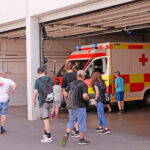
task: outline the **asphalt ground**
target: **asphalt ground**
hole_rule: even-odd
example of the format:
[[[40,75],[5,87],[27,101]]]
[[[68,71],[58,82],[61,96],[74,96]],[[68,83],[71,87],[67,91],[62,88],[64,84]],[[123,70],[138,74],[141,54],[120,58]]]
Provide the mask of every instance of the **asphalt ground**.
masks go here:
[[[68,119],[68,113],[62,111],[60,114],[60,119],[51,119],[52,134],[54,141],[53,143],[41,143],[40,141],[42,137],[43,131],[43,123],[41,120],[33,121],[27,121],[27,111],[26,106],[14,107],[10,107],[7,125],[7,129],[8,133],[4,135],[0,135],[0,150],[20,150],[18,149],[25,150],[64,150],[62,149],[69,150],[100,150],[98,149],[105,150],[149,150],[150,148],[150,107],[144,107],[139,103],[129,104],[126,108],[126,112],[120,116],[117,112],[117,107],[113,106],[113,113],[109,113],[105,112],[108,123],[108,125],[112,133],[108,135],[101,135],[93,129],[98,126],[98,120],[96,110],[92,109],[93,110],[88,110],[87,117],[88,115],[87,121],[88,129],[86,135],[85,133],[85,138],[91,142],[91,144],[82,146],[77,144],[78,142],[78,138],[74,138],[70,137],[66,147],[62,147],[60,143],[64,134],[64,133]]]

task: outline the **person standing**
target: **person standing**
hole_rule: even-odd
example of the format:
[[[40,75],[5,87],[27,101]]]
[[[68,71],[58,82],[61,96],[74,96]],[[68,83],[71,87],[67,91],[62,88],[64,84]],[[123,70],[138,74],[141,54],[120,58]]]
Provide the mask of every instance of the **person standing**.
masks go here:
[[[59,86],[60,81],[57,77],[54,82],[55,84],[53,87],[54,96],[53,107],[51,113],[50,117],[51,116],[52,119],[54,116],[54,112],[55,114],[55,118],[58,119],[59,118],[58,113],[59,115],[59,107],[61,106],[61,102],[63,98],[61,86]]]
[[[95,129],[101,133],[99,134],[109,134],[110,132],[110,130],[108,128],[107,121],[104,114],[104,110],[106,106],[106,104],[103,104],[102,101],[103,96],[101,96],[105,94],[101,92],[106,92],[106,85],[104,81],[105,80],[102,80],[101,74],[98,72],[94,72],[91,78],[91,86],[92,84],[94,91],[95,89],[95,105],[97,108],[98,115],[99,119],[99,127]]]
[[[6,133],[6,121],[8,113],[9,99],[9,95],[12,95],[16,90],[17,86],[15,82],[10,79],[6,78],[5,77],[5,73],[2,71],[0,71],[0,108],[1,122],[0,133],[2,134]],[[11,91],[8,90],[11,88]]]
[[[51,88],[54,84],[51,78],[47,76],[46,77],[45,71],[43,67],[39,67],[41,68],[38,68],[37,72],[39,77],[36,81],[35,83],[33,97],[33,103],[35,108],[37,106],[36,99],[38,95],[39,104],[41,116],[42,120],[43,118],[44,126],[44,132],[43,139],[40,141],[43,143],[53,142],[52,135],[51,137],[50,121],[50,113],[53,105],[53,101],[49,102],[45,102],[44,98],[43,100],[42,97],[42,89],[44,82],[44,81],[48,82],[49,86],[51,86]]]
[[[120,77],[120,73],[121,72],[118,71],[114,72],[115,78],[116,76],[115,83],[116,97],[118,105],[119,111],[120,114],[124,112],[124,79]]]
[[[68,121],[66,132],[63,138],[62,145],[63,146],[65,146],[67,141],[69,137],[69,134],[74,127],[74,126],[77,120],[78,122],[79,134],[80,138],[78,144],[82,145],[87,144],[91,143],[90,142],[84,139],[84,133],[85,133],[87,128],[86,125],[86,112],[87,100],[89,99],[88,92],[88,87],[83,81],[85,77],[85,72],[83,70],[79,70],[77,73],[77,80],[71,82],[67,87],[64,92],[64,96],[67,98],[69,90],[71,90],[71,85],[73,85],[77,86],[75,94],[75,102],[79,104],[77,108],[73,109],[69,109],[69,123]]]
[[[73,64],[70,62],[66,62],[65,65],[65,69],[67,72],[68,73],[64,74],[62,82],[62,86],[61,86],[64,94],[65,89],[68,85],[69,83],[75,80],[77,80],[77,75],[74,71],[73,73]],[[79,134],[78,123],[76,123],[74,129],[73,131],[72,129],[72,137],[79,137]]]

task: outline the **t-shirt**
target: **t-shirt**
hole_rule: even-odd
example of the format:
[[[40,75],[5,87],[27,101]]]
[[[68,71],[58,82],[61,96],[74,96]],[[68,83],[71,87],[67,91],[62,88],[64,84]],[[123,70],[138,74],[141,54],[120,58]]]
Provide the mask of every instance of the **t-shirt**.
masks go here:
[[[64,88],[66,88],[69,83],[75,80],[77,80],[77,76],[76,73],[72,72],[68,72],[70,73],[67,73],[63,76],[62,85],[61,87]]]
[[[0,78],[0,102],[4,102],[8,101],[9,97],[8,93],[6,93],[10,90],[8,89],[15,85],[15,82],[10,79],[5,78],[1,77]]]
[[[104,81],[102,84],[101,84],[97,82],[96,83],[95,81],[94,86],[97,86],[99,91],[99,96],[97,101],[101,101],[101,95],[105,94],[103,93],[101,93],[105,91],[106,93],[106,85]],[[103,90],[102,91],[102,89],[103,89]]]
[[[71,84],[74,83],[72,84],[77,84],[81,83],[81,85],[77,88],[79,88],[78,92],[79,90],[78,96],[79,104],[79,108],[86,108],[88,103],[88,101],[83,99],[83,95],[84,93],[88,93],[88,87],[83,81],[79,80],[74,80],[76,81],[72,81]],[[67,92],[69,92],[70,88],[70,84],[68,84],[67,88],[64,90]]]
[[[53,89],[54,95],[54,101],[61,101],[61,86],[58,85],[54,85]]]
[[[54,85],[53,81],[50,77],[46,76],[45,76],[38,78],[35,83],[34,89],[38,90],[39,95],[38,96],[39,104],[40,108],[44,103],[44,102],[41,97],[42,90],[42,86],[43,84],[40,78],[41,78],[45,81],[51,80],[50,81],[50,86],[53,86]]]
[[[115,84],[117,84],[116,92],[123,92],[124,90],[124,79],[120,77],[119,77],[115,79]]]

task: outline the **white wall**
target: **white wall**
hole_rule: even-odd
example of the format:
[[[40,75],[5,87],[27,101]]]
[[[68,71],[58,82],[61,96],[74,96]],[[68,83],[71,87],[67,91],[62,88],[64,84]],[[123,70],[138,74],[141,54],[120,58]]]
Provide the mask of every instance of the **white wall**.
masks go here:
[[[5,24],[3,23],[8,23],[13,21],[13,22],[21,19],[25,19],[27,10],[27,0],[1,0],[0,3],[0,25]]]
[[[40,14],[44,13],[58,9],[72,5],[86,1],[88,0],[41,0],[43,1],[39,0],[30,0],[28,1],[29,9],[29,13],[31,16]]]
[[[20,20],[25,19],[28,13],[29,16],[36,16],[39,18],[45,15],[51,15],[54,10],[58,10],[56,11],[59,12],[61,8],[61,10],[66,9],[73,8],[78,6],[78,12],[74,12],[75,10],[72,13],[67,15],[74,15],[80,13],[79,9],[80,10],[84,9],[83,10],[82,13],[90,11],[97,9],[100,9],[112,6],[119,4],[128,2],[134,0],[104,0],[100,1],[99,0],[99,5],[94,4],[95,3],[93,2],[98,2],[97,0],[1,0],[0,7],[0,27],[6,24],[8,25],[9,24],[16,22],[20,22]],[[83,8],[79,7],[80,6],[80,5],[91,4],[89,3],[94,3],[90,6],[91,8],[89,11],[89,5],[87,7]],[[93,6],[96,5],[96,7]],[[71,11],[73,10],[71,9],[70,9]],[[25,26],[25,24],[22,25]]]

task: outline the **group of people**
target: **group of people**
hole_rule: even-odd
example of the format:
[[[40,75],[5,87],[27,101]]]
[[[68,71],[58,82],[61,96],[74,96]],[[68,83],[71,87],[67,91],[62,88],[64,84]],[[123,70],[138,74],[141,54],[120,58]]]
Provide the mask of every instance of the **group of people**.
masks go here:
[[[37,71],[39,77],[38,78],[35,83],[33,97],[33,103],[35,108],[37,105],[37,96],[38,98],[40,111],[41,113],[41,117],[44,123],[44,134],[41,141],[42,143],[53,142],[53,137],[52,139],[50,124],[50,118],[59,118],[59,108],[61,105],[61,101],[66,100],[70,89],[72,84],[77,85],[78,89],[76,99],[78,102],[78,107],[74,109],[68,109],[69,115],[69,119],[65,133],[61,142],[62,146],[66,145],[70,134],[74,137],[79,137],[79,141],[78,144],[82,145],[91,143],[83,137],[87,129],[86,120],[87,116],[86,112],[86,108],[88,104],[89,97],[88,92],[88,86],[84,83],[85,75],[85,71],[80,70],[76,73],[73,72],[73,65],[70,61],[65,64],[65,68],[67,73],[63,76],[62,84],[60,87],[60,81],[57,77],[54,82],[54,84],[52,79],[45,74],[44,68],[40,67]],[[99,121],[99,126],[95,129],[101,134],[109,134],[110,132],[108,127],[106,118],[104,114],[104,110],[106,106],[102,101],[101,95],[104,88],[106,92],[106,85],[99,72],[94,72],[91,78],[91,84],[95,92],[95,105],[97,109]],[[18,86],[11,80],[6,78],[3,72],[0,72],[0,104],[1,126],[1,133],[6,132],[5,125],[6,127],[6,117],[8,114],[8,105],[9,95],[13,94]],[[115,80],[116,96],[118,103],[120,113],[124,112],[124,105],[123,101],[124,95],[124,80],[120,77],[120,73],[118,70],[115,74],[116,78]],[[43,82],[48,82],[49,86],[53,87],[54,100],[49,102],[45,102],[42,97]],[[10,85],[12,88],[12,92],[9,92]]]

